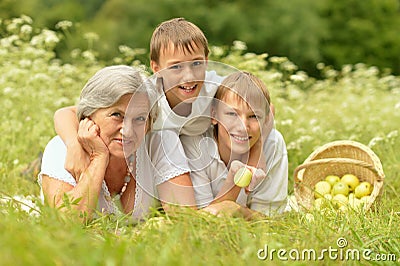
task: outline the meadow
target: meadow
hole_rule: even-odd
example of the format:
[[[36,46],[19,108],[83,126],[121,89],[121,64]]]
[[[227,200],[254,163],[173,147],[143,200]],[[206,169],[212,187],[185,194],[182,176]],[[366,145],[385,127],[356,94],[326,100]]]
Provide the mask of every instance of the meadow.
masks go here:
[[[293,172],[317,147],[335,140],[354,140],[369,146],[380,158],[385,173],[384,190],[380,201],[376,202],[375,211],[361,212],[347,212],[291,211],[275,217],[248,221],[241,218],[215,217],[184,210],[172,217],[156,211],[148,220],[133,224],[125,217],[105,216],[84,224],[38,203],[39,187],[36,181],[37,170],[31,164],[54,135],[53,114],[60,107],[75,104],[81,89],[89,77],[106,64],[98,60],[94,50],[73,50],[70,63],[56,59],[55,48],[63,37],[52,31],[33,27],[30,17],[23,16],[10,20],[0,20],[0,114],[0,184],[0,264],[5,265],[254,265],[308,264],[333,265],[390,265],[400,261],[400,203],[400,152],[397,148],[400,144],[400,78],[374,67],[363,64],[346,65],[339,69],[334,69],[321,63],[316,66],[324,78],[317,80],[298,70],[296,66],[285,57],[270,57],[266,54],[247,53],[245,43],[237,41],[227,48],[211,46],[211,59],[253,72],[265,81],[269,88],[276,108],[276,126],[283,134],[287,145],[289,160],[289,194],[293,194]],[[127,46],[120,46],[120,54],[112,63],[147,67],[136,58],[143,55],[143,49],[131,49]],[[345,251],[358,251],[361,259],[346,259]],[[307,257],[311,249],[318,253],[315,259]],[[97,37],[87,33],[88,45]],[[37,206],[29,209],[28,195]],[[57,25],[68,31],[68,21]],[[25,197],[9,201],[4,200],[13,196]]]

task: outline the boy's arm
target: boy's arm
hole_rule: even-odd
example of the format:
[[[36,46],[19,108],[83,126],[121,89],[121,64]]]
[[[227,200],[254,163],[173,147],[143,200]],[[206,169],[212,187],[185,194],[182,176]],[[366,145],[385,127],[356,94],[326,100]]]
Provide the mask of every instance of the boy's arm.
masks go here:
[[[245,167],[252,172],[252,178],[250,183],[245,189],[246,193],[252,191],[260,183],[266,178],[266,174],[263,170],[243,164],[242,162],[235,160],[231,164],[227,177],[220,191],[211,204],[228,200],[229,201],[236,201],[239,194],[242,188],[236,185],[234,181],[234,177],[237,171],[243,167]]]
[[[219,217],[223,216],[234,217],[242,217],[247,220],[260,219],[266,218],[264,217],[266,216],[259,212],[240,205],[237,203],[233,201],[227,200],[212,204],[208,206],[201,210],[201,211],[210,213]]]
[[[90,158],[78,141],[77,136],[78,132],[79,122],[76,115],[76,106],[68,106],[60,109],[56,111],[54,115],[54,119],[55,131],[61,138],[65,144],[67,148],[67,154],[65,162],[65,169],[73,176],[78,179],[83,171],[87,168],[90,162]]]

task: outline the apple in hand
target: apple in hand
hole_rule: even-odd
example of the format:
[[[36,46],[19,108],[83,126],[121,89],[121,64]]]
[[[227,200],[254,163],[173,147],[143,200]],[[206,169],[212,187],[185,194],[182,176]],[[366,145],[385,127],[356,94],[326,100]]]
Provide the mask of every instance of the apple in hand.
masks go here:
[[[349,192],[349,188],[347,184],[346,184],[341,181],[339,181],[333,186],[332,191],[332,195],[334,196],[338,194],[341,194],[345,196],[348,196]]]
[[[354,193],[357,198],[361,198],[365,196],[369,196],[371,194],[373,187],[369,182],[365,181],[363,182],[361,182],[355,189]]]
[[[340,177],[335,175],[329,175],[325,177],[325,181],[327,181],[332,186],[336,183],[340,181]]]
[[[314,194],[315,198],[319,198],[324,197],[325,194],[329,194],[331,191],[331,185],[326,181],[320,181],[316,183],[314,188],[315,192]]]
[[[242,167],[235,173],[234,178],[234,184],[240,187],[247,187],[250,183],[252,179],[252,173],[248,168],[244,167]]]
[[[360,183],[359,178],[356,176],[352,174],[346,174],[342,176],[341,181],[349,186],[350,191],[354,191],[354,190]]]

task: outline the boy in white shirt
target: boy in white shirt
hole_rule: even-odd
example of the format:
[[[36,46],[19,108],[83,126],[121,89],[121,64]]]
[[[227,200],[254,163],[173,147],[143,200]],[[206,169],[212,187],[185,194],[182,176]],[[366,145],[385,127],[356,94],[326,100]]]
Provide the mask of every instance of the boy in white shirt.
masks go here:
[[[285,142],[280,132],[273,128],[267,139],[263,140],[263,124],[269,119],[270,105],[270,98],[268,90],[261,80],[249,73],[240,71],[227,76],[217,91],[212,108],[212,122],[214,126],[201,136],[193,137],[182,136],[181,138],[191,169],[191,177],[195,191],[196,201],[200,209],[208,205],[209,212],[220,213],[220,204],[225,201],[235,201],[241,206],[239,210],[247,216],[251,216],[258,212],[268,215],[283,212],[286,205],[288,178],[288,160]],[[246,167],[253,172],[253,179],[249,186],[244,189],[234,184],[233,176],[240,167]],[[257,176],[256,168],[261,168],[267,176]],[[249,161],[250,157],[257,158],[256,163]]]

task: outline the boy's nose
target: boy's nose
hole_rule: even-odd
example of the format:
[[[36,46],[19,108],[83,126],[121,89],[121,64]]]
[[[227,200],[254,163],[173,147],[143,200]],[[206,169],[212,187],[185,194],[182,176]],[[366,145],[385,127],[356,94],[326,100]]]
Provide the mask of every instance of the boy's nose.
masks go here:
[[[195,75],[193,69],[189,66],[185,66],[182,74],[182,80],[185,82],[191,82],[195,81]]]

